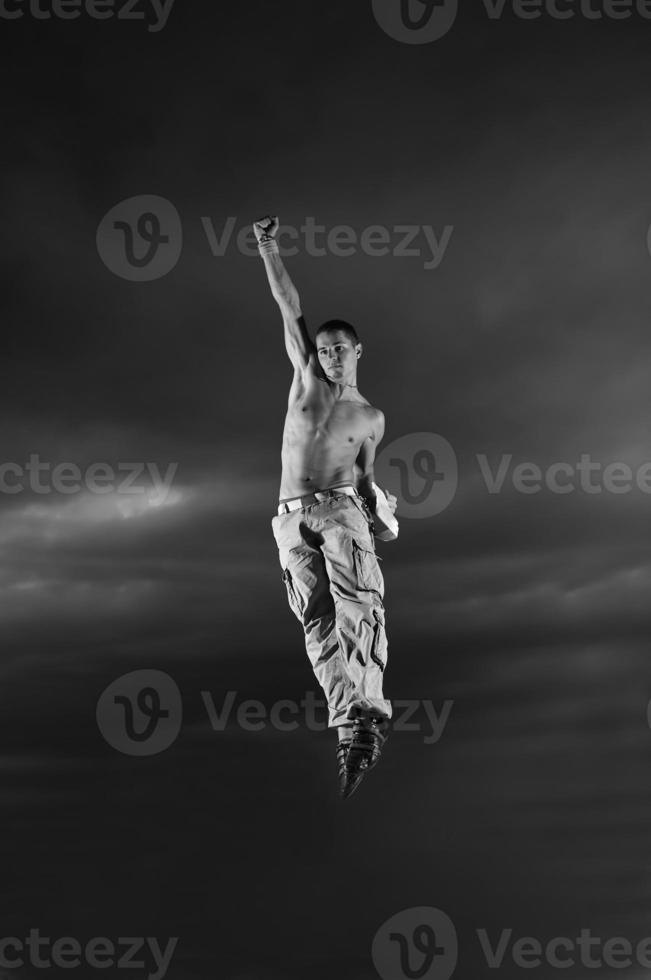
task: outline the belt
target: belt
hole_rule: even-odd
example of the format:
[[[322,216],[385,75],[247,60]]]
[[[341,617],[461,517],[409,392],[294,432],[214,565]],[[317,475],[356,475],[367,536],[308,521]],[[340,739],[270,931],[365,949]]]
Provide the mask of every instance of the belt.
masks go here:
[[[278,516],[309,505],[319,501],[323,501],[337,495],[359,496],[357,489],[351,485],[344,485],[344,486],[333,488],[323,491],[318,491],[305,495],[291,499],[279,505],[278,510]]]

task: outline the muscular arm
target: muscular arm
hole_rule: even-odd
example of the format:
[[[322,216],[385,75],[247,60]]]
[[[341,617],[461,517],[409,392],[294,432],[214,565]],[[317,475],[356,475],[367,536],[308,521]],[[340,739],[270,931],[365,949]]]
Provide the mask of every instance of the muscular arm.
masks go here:
[[[303,371],[306,367],[311,353],[316,354],[316,349],[308,333],[301,308],[299,295],[279,255],[272,254],[262,256],[273,296],[279,306],[283,320],[285,345],[287,353],[295,369]]]
[[[305,370],[312,355],[318,366],[315,345],[309,336],[302,313],[299,294],[290,277],[279,254],[270,252],[262,255],[271,291],[280,309],[283,320],[286,351],[296,371],[301,373]],[[254,230],[259,242],[263,235],[274,237],[278,229],[278,219],[269,217],[254,223]]]
[[[374,474],[374,463],[377,449],[384,435],[385,427],[385,416],[378,408],[375,422],[374,433],[366,439],[360,448],[355,465],[355,474],[358,491],[365,499],[371,510],[375,510],[376,496],[372,486],[375,479]]]

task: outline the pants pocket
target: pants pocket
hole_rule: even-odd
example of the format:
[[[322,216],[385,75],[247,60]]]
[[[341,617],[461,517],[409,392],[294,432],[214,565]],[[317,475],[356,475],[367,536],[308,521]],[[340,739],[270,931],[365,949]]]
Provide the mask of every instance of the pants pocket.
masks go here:
[[[303,600],[300,594],[296,588],[289,568],[285,568],[282,573],[282,578],[285,584],[287,592],[287,596],[290,607],[298,619],[302,621],[304,608]]]
[[[386,663],[387,645],[385,627],[384,613],[382,608],[373,607],[373,614],[375,622],[373,638],[371,650],[371,659],[380,669],[383,673]]]
[[[382,597],[384,593],[384,581],[375,552],[370,550],[358,541],[353,538],[353,555],[358,587],[363,591],[375,591]]]

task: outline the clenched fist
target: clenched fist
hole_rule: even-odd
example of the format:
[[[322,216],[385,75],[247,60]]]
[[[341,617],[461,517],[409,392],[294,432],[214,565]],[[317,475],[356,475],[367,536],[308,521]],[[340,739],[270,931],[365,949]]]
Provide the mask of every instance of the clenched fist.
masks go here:
[[[265,236],[274,237],[279,227],[278,216],[266,216],[253,223],[253,229],[258,242]]]
[[[387,500],[387,504],[391,512],[395,513],[397,506],[397,497],[393,494],[387,489],[385,489],[384,492]]]

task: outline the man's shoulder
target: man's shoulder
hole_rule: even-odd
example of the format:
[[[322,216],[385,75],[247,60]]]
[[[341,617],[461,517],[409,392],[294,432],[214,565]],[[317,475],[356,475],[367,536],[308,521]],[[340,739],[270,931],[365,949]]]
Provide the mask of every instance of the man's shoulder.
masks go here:
[[[377,421],[384,421],[384,414],[381,409],[373,405],[364,398],[364,403],[367,407],[369,412]]]
[[[365,407],[373,428],[373,437],[378,442],[383,438],[385,427],[385,417],[382,410],[373,405],[366,399],[362,397],[361,404]]]
[[[367,399],[360,395],[359,400],[355,400],[355,403],[365,410],[369,417],[371,417],[375,420],[383,413],[376,407],[371,404]]]
[[[374,406],[362,395],[358,391],[359,404],[365,407],[369,410],[369,413],[378,414],[382,414],[378,408]]]

